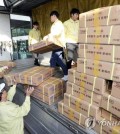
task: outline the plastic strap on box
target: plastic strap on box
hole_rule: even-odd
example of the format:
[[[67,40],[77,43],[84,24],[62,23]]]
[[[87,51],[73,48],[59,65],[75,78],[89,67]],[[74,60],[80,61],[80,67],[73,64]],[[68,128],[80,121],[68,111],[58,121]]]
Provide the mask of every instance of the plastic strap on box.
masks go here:
[[[112,80],[115,67],[115,63],[112,64],[112,69],[110,79]]]
[[[109,111],[109,109],[110,99],[111,95],[108,96],[107,107],[107,111]]]
[[[108,44],[110,44],[111,35],[112,35],[113,26],[110,27],[110,32],[108,40]]]
[[[85,29],[87,27],[86,22],[87,17],[87,13],[84,13],[85,17]]]
[[[48,83],[44,85],[43,86],[43,95],[45,92],[45,86],[49,85],[48,84]]]
[[[81,114],[80,112],[79,121],[79,126],[81,123]]]
[[[94,92],[95,88],[96,80],[97,77],[94,77],[93,87],[92,91]]]
[[[107,21],[107,25],[109,25],[110,17],[112,7],[109,7],[108,17]]]
[[[70,104],[71,94],[67,94],[69,98],[69,102],[68,106],[70,107]]]
[[[84,28],[86,29],[86,34],[85,43],[89,42],[88,41],[87,37],[88,33],[88,28]]]
[[[90,111],[92,104],[89,104],[88,111],[88,118],[90,115]]]
[[[86,60],[86,44],[84,44],[84,57]]]
[[[87,59],[84,59],[84,73],[86,73],[86,65]]]
[[[93,90],[91,94],[91,99],[90,103],[92,106],[93,100]]]
[[[115,45],[113,45],[112,54],[113,54],[112,58],[112,62],[116,61],[115,60]]]

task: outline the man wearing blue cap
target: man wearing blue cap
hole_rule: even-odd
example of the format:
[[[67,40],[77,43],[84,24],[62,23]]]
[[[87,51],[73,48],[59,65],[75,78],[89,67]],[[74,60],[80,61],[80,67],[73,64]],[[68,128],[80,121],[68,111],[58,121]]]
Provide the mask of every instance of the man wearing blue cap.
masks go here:
[[[0,84],[0,134],[24,134],[24,126],[23,117],[27,115],[30,110],[30,96],[34,90],[34,88],[32,87],[27,89],[26,93],[26,97],[24,102],[22,106],[17,105],[12,102],[14,96],[16,92],[16,85],[13,85],[8,92],[8,93],[6,92],[5,87],[5,83],[1,83],[3,84]]]

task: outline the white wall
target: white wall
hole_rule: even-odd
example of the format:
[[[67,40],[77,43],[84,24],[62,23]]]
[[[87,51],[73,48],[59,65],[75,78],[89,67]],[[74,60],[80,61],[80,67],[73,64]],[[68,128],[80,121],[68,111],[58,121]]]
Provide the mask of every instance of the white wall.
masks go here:
[[[0,44],[1,46],[1,41],[4,42],[6,41],[6,45],[3,45],[3,49],[4,48],[7,50],[5,51],[2,50],[2,56],[0,53],[0,61],[3,60],[11,60],[10,52],[12,55],[13,52],[12,47],[11,45],[11,49],[8,45],[8,42],[11,41],[11,37],[10,22],[10,16],[6,14],[1,14],[0,12]]]

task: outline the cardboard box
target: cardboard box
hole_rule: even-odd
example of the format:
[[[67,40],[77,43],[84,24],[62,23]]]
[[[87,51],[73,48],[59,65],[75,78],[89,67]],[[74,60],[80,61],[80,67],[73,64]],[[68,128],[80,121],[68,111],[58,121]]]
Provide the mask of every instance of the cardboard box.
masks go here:
[[[92,100],[93,92],[90,91],[85,89],[86,88],[80,87],[74,84],[73,87],[73,94],[72,95],[79,99],[81,99],[90,103],[92,103]]]
[[[59,107],[60,110],[59,110],[61,113],[61,107],[62,105],[60,104],[63,104],[63,115],[64,115],[72,121],[73,121],[84,128],[85,128],[85,120],[88,118],[86,116],[78,112],[77,112],[73,109],[67,106],[61,102],[59,104],[60,109]]]
[[[70,107],[70,99],[71,95],[66,93],[64,95],[64,104]]]
[[[0,78],[2,78],[4,76],[4,72],[0,72]]]
[[[114,127],[110,126],[103,126],[102,129],[102,134],[120,134],[120,126],[112,126]]]
[[[40,53],[40,54],[52,51],[56,49],[59,49],[61,47],[58,45],[56,45],[51,42],[42,41],[40,42],[29,46],[29,51],[32,52],[36,53]]]
[[[112,87],[111,96],[115,97],[116,98],[120,99],[120,83],[118,82],[113,82]]]
[[[0,67],[0,78],[3,78],[4,76],[4,75],[8,74],[11,70],[12,69],[5,66],[2,67]]]
[[[102,110],[101,116],[104,118],[105,118],[105,120],[111,121],[115,121],[119,122],[120,120],[120,118],[113,114],[108,111],[107,111],[103,109]]]
[[[85,101],[89,102],[89,103],[99,107],[101,102],[102,95],[97,94],[93,92],[82,87],[80,87],[74,84],[72,84],[73,88],[72,86],[71,91],[70,89],[68,93],[68,89],[66,93],[67,93],[65,96],[65,100],[68,100],[70,98],[67,96],[71,96],[67,94],[70,94],[79,99],[81,99]],[[68,104],[68,103],[69,102],[65,103]]]
[[[102,98],[102,95],[96,94],[98,93],[93,93],[92,101],[92,105],[94,105],[98,107],[100,107]]]
[[[38,92],[37,94],[37,92],[33,92],[32,96],[37,99],[49,105],[51,105],[56,102],[57,102],[60,97],[62,96],[62,92],[59,92],[53,95],[49,96],[47,96]]]
[[[82,114],[81,113],[80,120],[80,127],[81,125],[84,129],[86,127],[85,124],[85,122],[88,117],[87,117]]]
[[[77,71],[84,73],[86,73],[90,75],[92,75],[98,77],[99,77],[110,80],[120,81],[120,76],[119,78],[120,72],[120,64],[118,64],[107,62],[100,61],[88,59],[85,59],[79,58],[78,61]]]
[[[84,28],[80,28],[79,31],[78,42],[81,43],[88,43],[103,44],[112,44],[117,45],[115,44],[119,45],[120,43],[120,37],[119,39],[120,31],[120,25],[115,25],[113,26],[106,26],[96,27]]]
[[[59,113],[63,114],[63,110],[64,100],[63,100],[59,102],[58,103],[58,111]]]
[[[104,7],[95,9],[84,13],[82,13],[79,15],[80,27],[92,27],[106,25],[114,25],[118,24],[116,25],[120,24],[120,18],[119,14],[120,10],[120,6],[119,5],[115,5],[115,6]]]
[[[14,85],[15,81],[14,82],[15,76],[17,74],[14,73],[12,74],[4,75],[4,79],[8,86]]]
[[[92,129],[96,132],[98,133],[96,134],[102,134],[102,127],[100,123],[98,122],[105,120],[101,117],[100,117],[96,120],[95,118],[96,123],[95,121],[95,127]]]
[[[68,81],[74,83],[75,83],[75,73],[77,69],[78,68],[71,68],[73,69],[69,69],[68,72]]]
[[[106,93],[106,94],[103,95],[101,103],[101,107],[106,110],[110,112],[120,118],[120,99],[118,99],[114,97],[113,97],[110,95]]]
[[[79,124],[80,120],[80,113],[77,112],[69,107],[65,105],[63,107],[63,114],[68,118],[78,124]]]
[[[95,93],[102,94],[105,92],[106,86],[106,81],[104,79],[100,78],[85,74],[86,73],[82,73],[76,72],[75,75],[75,84],[79,86],[84,87],[86,89],[91,90],[89,91],[94,91]],[[80,72],[80,65],[78,65],[78,69]]]
[[[74,84],[68,81],[67,84],[67,88],[66,93],[70,94],[74,94],[72,93],[73,91],[73,86]]]
[[[60,91],[61,89],[62,95],[64,93],[63,90],[63,81],[59,78],[50,77],[50,78],[46,80],[38,86],[34,88],[36,89],[34,90],[36,90],[41,93],[45,95],[50,96]]]
[[[9,66],[7,67],[11,68],[16,66],[16,63],[11,61],[0,61],[0,67]]]
[[[29,70],[16,74],[15,78],[18,83],[26,84],[31,85],[37,86],[45,80],[51,77],[54,73],[54,69],[49,67],[46,67],[42,68],[44,67],[41,67],[37,68],[36,70],[36,67],[33,71]]]
[[[119,46],[111,45],[107,45],[91,44],[79,44],[79,57],[84,58],[96,60],[111,62],[120,63],[120,58],[119,51],[120,53],[120,48]]]
[[[89,103],[85,101],[79,99],[73,96],[71,96],[70,99],[70,107],[78,112],[79,112],[87,117],[91,117],[89,116],[93,117],[97,118],[96,119],[101,116],[101,109],[100,111],[99,107],[97,107],[93,105],[92,105]]]

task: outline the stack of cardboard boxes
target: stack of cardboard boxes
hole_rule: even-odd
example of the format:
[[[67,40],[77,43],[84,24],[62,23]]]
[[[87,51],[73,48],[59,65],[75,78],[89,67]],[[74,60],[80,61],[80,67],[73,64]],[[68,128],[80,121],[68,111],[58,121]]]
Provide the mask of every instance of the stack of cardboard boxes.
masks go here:
[[[102,92],[104,92],[106,88],[106,82],[105,80],[101,78],[97,78],[93,76],[85,74],[86,73],[79,73],[76,68],[75,70],[74,68],[69,70],[67,86],[66,94],[65,92],[64,97],[64,101],[59,102],[58,105],[58,111],[70,119],[83,127],[85,127],[85,120],[89,117],[94,117],[97,119],[99,119],[101,117],[101,113],[100,104],[102,97]]]
[[[35,67],[31,68],[19,73],[5,75],[4,78],[8,85],[12,85],[13,79],[15,79],[17,83],[25,84],[30,85],[37,86],[45,80],[52,76],[53,76],[54,72],[54,69],[49,67],[44,67],[40,66],[42,67]]]
[[[109,7],[97,9],[91,11],[86,13],[80,14],[79,18],[80,18],[79,41],[79,56],[77,64],[77,69],[69,70],[69,79],[67,83],[67,91],[64,95],[64,102],[60,102],[58,105],[58,109],[60,113],[64,114],[66,116],[70,119],[76,122],[75,114],[77,111],[78,119],[78,124],[85,126],[80,122],[83,122],[83,118],[92,117],[96,118],[99,122],[101,120],[120,121],[120,96],[119,92],[120,88],[120,57],[119,53],[120,47],[120,15],[119,17],[120,6],[112,6],[114,7]],[[104,134],[111,134],[112,132],[116,132],[120,133],[120,126],[105,126],[101,125],[96,122],[97,125],[93,128],[97,133]],[[66,106],[70,110],[66,112]]]
[[[26,88],[30,85],[30,86],[34,86],[35,90],[32,95],[33,97],[46,103],[49,105],[50,105],[54,103],[63,95],[64,91],[64,83],[61,79],[53,77],[52,77],[54,74],[54,69],[49,67],[45,67],[39,66],[41,67],[35,67],[31,68],[19,73],[12,73],[4,76],[4,80],[5,80],[8,86],[13,85],[14,85],[15,79],[17,83],[20,83],[25,85],[25,89]]]
[[[42,83],[36,87],[35,86],[35,90],[32,95],[33,97],[37,98],[37,99],[42,101],[48,104],[49,105],[53,104],[54,103],[62,96],[63,96],[64,90],[64,84],[62,80],[60,78],[50,77],[50,78],[46,80]]]

